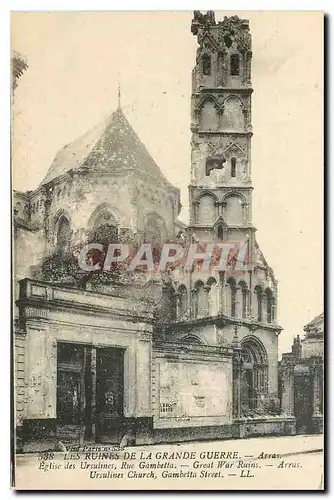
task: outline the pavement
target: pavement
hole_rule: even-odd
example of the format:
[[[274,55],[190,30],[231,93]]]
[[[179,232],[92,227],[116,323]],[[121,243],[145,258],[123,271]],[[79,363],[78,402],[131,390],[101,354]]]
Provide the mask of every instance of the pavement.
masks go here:
[[[254,455],[258,454],[264,451],[272,450],[273,453],[284,455],[318,452],[323,451],[324,441],[323,434],[311,435],[281,436],[258,437],[243,439],[216,441],[205,441],[187,442],[167,444],[143,445],[125,448],[128,451],[141,451],[159,449],[177,450],[180,446],[184,450],[199,450],[203,449],[218,450],[223,449],[227,451],[241,448],[246,453],[250,452]],[[17,463],[23,463],[33,457],[38,457],[40,453],[27,453],[25,454],[17,454]],[[55,457],[63,457],[64,452],[54,452]],[[91,446],[102,446],[93,442]]]

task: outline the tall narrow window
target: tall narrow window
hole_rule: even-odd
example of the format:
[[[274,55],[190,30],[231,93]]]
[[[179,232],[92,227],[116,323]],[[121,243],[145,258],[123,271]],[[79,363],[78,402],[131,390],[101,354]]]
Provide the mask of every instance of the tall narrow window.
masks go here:
[[[185,317],[187,313],[187,288],[183,285],[181,285],[178,290],[179,295],[178,296],[178,311],[179,319],[181,319]]]
[[[221,224],[220,226],[219,224],[217,234],[219,240],[224,240],[224,228]]]
[[[240,59],[238,54],[232,54],[230,60],[230,72],[231,76],[239,76],[240,72]]]
[[[205,53],[202,57],[202,64],[203,74],[206,75],[211,75],[211,59],[210,55],[206,54]]]
[[[57,234],[56,239],[56,248],[57,252],[62,254],[63,255],[67,253],[69,251],[71,238],[71,232],[70,223],[66,217],[62,216],[58,222]]]
[[[247,317],[247,303],[248,293],[247,286],[245,282],[241,281],[239,284],[239,289],[241,292],[241,296],[242,316],[243,318]]]
[[[233,278],[229,278],[227,282],[227,284],[229,288],[229,297],[227,301],[227,312],[230,316],[235,317],[236,315],[236,311],[237,293],[237,289],[235,280]]]
[[[247,294],[247,289],[243,289],[242,292],[242,316],[244,319],[247,315],[247,298],[248,292]]]
[[[236,177],[236,159],[237,158],[233,157],[231,159],[231,177]]]
[[[255,293],[257,298],[257,321],[261,322],[262,320],[262,302],[263,292],[261,288],[257,286],[255,289]]]
[[[266,310],[267,322],[270,323],[273,321],[273,301],[274,303],[272,292],[270,289],[266,289],[265,296],[266,294]]]

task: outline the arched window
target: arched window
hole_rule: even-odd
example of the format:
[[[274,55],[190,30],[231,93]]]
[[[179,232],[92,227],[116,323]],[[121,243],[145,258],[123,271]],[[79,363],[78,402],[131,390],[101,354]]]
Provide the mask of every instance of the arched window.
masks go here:
[[[233,317],[237,316],[236,315],[236,302],[237,296],[236,298],[237,290],[236,283],[234,279],[230,277],[227,281],[228,290],[227,299],[227,314]]]
[[[226,204],[225,217],[227,224],[242,224],[244,215],[243,200],[238,196],[229,196],[226,200]]]
[[[166,284],[166,285],[163,289],[162,305],[164,312],[165,316],[171,321],[177,320],[176,319],[177,301],[177,295],[174,288],[171,284]]]
[[[118,232],[117,223],[115,218],[110,211],[108,207],[101,205],[95,210],[90,218],[89,224],[89,228],[87,236],[88,243],[98,243],[103,245],[107,249],[110,243],[114,243],[118,241]]]
[[[59,219],[57,227],[56,244],[56,251],[63,255],[68,252],[70,248],[71,236],[71,230],[70,223],[67,217],[63,215]]]
[[[218,294],[217,281],[213,278],[209,278],[207,282],[207,286],[211,288],[209,289],[208,306],[208,311],[210,316],[214,316],[218,314]]]
[[[204,287],[204,283],[200,281],[198,281],[195,285],[196,294],[195,305],[195,313],[196,317],[200,317],[207,316],[208,314],[208,296],[207,292]]]
[[[256,286],[254,290],[256,296],[257,302],[257,321],[262,322],[263,317],[262,310],[262,305],[263,291],[261,287],[260,286]]]
[[[230,72],[231,76],[239,76],[240,74],[240,59],[238,54],[232,54],[230,58]]]
[[[266,305],[266,318],[268,323],[270,323],[272,322],[274,318],[273,319],[274,313],[273,315],[274,305],[274,299],[273,294],[271,290],[267,288],[265,291]]]
[[[203,105],[200,116],[200,128],[203,130],[209,130],[207,131],[214,130],[212,131],[217,130],[219,125],[219,121],[218,112],[212,100],[206,100]]]
[[[241,314],[243,318],[246,318],[247,317],[248,297],[248,291],[246,283],[244,281],[240,281],[238,286],[241,296]]]
[[[224,111],[221,117],[221,127],[225,129],[225,131],[242,131],[244,128],[244,116],[242,103],[238,97],[234,96],[229,96],[224,102]]]
[[[202,195],[199,201],[198,212],[198,222],[202,224],[211,224],[215,221],[216,217],[216,212],[215,201],[214,197],[208,194]]]
[[[231,159],[231,177],[236,177],[236,159],[237,158],[233,157]]]
[[[198,337],[194,335],[187,335],[181,339],[182,341],[188,344],[203,344],[202,340]]]
[[[187,314],[188,308],[188,304],[187,289],[185,285],[181,285],[178,289],[178,315],[179,319],[180,319],[184,318]]]
[[[207,75],[211,75],[211,56],[208,54],[204,54],[202,57],[202,66],[203,74],[207,76]]]

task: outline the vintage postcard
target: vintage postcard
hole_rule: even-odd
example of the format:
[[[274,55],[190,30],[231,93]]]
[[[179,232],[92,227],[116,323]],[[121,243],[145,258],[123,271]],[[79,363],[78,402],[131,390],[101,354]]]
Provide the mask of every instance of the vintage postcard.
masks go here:
[[[324,318],[323,309],[323,103],[324,14],[320,12],[254,11],[134,12],[15,12],[11,13],[13,274],[12,383],[12,487],[20,490],[324,490],[323,401]]]

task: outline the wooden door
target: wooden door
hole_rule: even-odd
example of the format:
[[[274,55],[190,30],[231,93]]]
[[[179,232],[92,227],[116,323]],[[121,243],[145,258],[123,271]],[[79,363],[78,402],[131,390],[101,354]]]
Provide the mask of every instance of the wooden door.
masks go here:
[[[313,386],[309,377],[304,374],[295,376],[294,399],[294,412],[296,419],[296,430],[297,434],[305,434],[311,432],[312,426],[312,390]]]
[[[124,352],[122,349],[110,348],[96,348],[96,442],[120,443],[122,438],[123,424],[123,398],[124,386],[123,382],[124,376]]]
[[[85,359],[86,355],[85,348],[77,344],[65,343],[59,343],[57,347],[57,438],[65,443],[78,443],[82,442],[84,433],[85,409]]]

